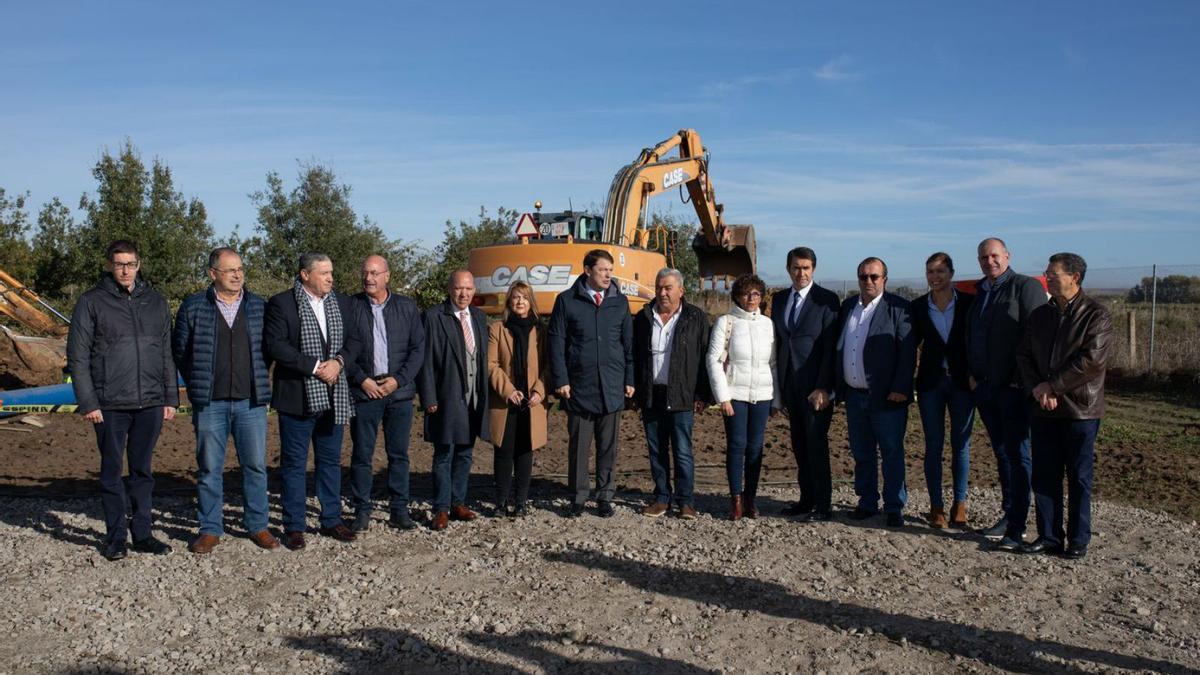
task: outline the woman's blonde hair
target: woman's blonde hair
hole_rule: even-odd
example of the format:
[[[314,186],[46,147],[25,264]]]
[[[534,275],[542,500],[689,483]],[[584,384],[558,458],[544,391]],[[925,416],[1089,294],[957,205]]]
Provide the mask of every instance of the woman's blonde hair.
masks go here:
[[[532,288],[527,282],[521,281],[515,281],[510,286],[506,294],[505,307],[503,314],[505,320],[511,315],[511,299],[514,293],[520,293],[527,299],[530,305],[530,313],[534,319],[538,319],[539,315],[537,307],[536,298]]]

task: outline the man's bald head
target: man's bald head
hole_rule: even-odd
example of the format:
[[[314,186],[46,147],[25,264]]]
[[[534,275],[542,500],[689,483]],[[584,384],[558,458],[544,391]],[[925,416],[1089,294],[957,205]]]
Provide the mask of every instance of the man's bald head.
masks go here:
[[[390,272],[388,262],[382,255],[370,255],[363,262],[361,272],[363,287],[367,295],[377,302],[382,302],[388,297],[388,286],[390,279]]]
[[[993,237],[982,240],[978,247],[978,259],[982,274],[993,282],[1009,269],[1010,255],[1006,245],[1002,239]]]

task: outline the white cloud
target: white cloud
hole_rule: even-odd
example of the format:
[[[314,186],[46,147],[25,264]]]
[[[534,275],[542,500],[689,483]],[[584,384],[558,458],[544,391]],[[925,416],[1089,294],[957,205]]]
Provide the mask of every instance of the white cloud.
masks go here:
[[[855,62],[851,56],[843,54],[832,59],[812,71],[812,75],[818,80],[832,82],[855,80],[860,78],[861,74],[851,69]]]
[[[777,86],[792,82],[801,74],[796,68],[773,73],[748,74],[731,80],[718,81],[704,84],[701,89],[704,96],[712,98],[726,96],[759,86]]]

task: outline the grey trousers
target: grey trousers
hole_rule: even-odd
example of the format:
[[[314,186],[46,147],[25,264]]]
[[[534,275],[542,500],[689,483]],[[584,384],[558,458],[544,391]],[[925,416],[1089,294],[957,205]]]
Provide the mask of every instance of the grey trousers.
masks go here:
[[[568,412],[569,449],[568,489],[574,492],[574,503],[581,505],[587,501],[589,494],[589,459],[591,446],[594,438],[596,446],[596,471],[595,488],[597,501],[611,501],[615,491],[614,470],[616,465],[620,410],[601,415],[582,412]]]

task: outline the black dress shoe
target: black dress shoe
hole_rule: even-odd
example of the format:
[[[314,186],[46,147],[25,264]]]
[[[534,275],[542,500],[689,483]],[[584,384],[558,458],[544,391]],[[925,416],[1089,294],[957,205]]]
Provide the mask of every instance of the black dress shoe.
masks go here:
[[[1032,542],[1026,543],[1021,547],[1020,552],[1027,554],[1061,554],[1064,548],[1059,544],[1054,543],[1040,537]]]
[[[1005,535],[993,546],[994,550],[1010,552],[1018,552],[1022,551],[1025,545],[1024,541],[1020,538],[1015,538]]]
[[[904,525],[904,519],[901,513],[888,513],[886,516],[886,526],[890,528],[902,528]]]
[[[812,511],[812,508],[799,502],[795,502],[790,504],[781,510],[781,515],[788,516],[800,516],[808,513]]]
[[[524,518],[530,515],[530,511],[527,503],[523,503],[509,512],[509,517],[515,519]]]
[[[164,555],[172,551],[170,546],[156,539],[152,535],[143,539],[134,540],[130,548],[135,551],[143,553],[158,555]]]
[[[877,515],[876,511],[867,510],[859,507],[856,507],[849,516],[853,520],[863,520],[868,519]]]
[[[583,516],[585,511],[585,504],[574,503],[571,507],[567,514],[567,517],[572,518],[578,518]]]
[[[602,518],[609,518],[615,515],[615,510],[611,502],[607,501],[599,501],[597,505],[597,515]]]
[[[1085,558],[1087,554],[1087,548],[1073,548],[1073,547],[1065,550],[1062,555],[1063,558],[1069,560],[1079,560]]]
[[[999,539],[1004,537],[1007,531],[1008,522],[1006,517],[1002,517],[993,526],[978,530],[978,533],[989,539]]]
[[[128,553],[125,541],[113,541],[105,544],[102,550],[102,555],[107,559],[111,561],[116,561],[124,559]]]
[[[815,510],[804,514],[800,518],[801,521],[806,522],[816,522],[829,521],[833,519],[832,511],[819,510]]]
[[[357,512],[354,517],[351,527],[352,531],[356,533],[368,531],[370,527],[370,512]]]
[[[390,526],[404,530],[410,530],[415,529],[417,525],[406,511],[399,511],[391,514],[388,522]]]

